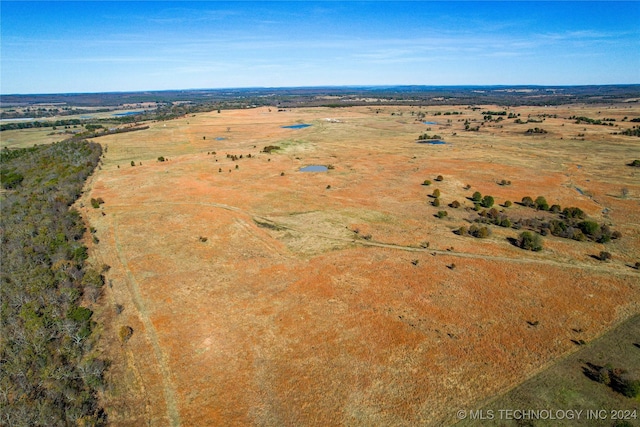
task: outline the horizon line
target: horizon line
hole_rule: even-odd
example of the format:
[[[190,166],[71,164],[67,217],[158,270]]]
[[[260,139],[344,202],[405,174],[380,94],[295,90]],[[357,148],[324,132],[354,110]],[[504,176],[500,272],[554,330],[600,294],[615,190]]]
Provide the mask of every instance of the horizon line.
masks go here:
[[[4,94],[0,93],[0,97],[21,96],[40,96],[65,95],[119,94],[142,93],[149,92],[153,93],[166,92],[223,91],[226,90],[280,90],[303,89],[333,89],[356,88],[364,89],[409,87],[412,88],[568,88],[591,87],[609,87],[640,86],[640,83],[606,83],[602,84],[495,84],[461,84],[439,85],[411,84],[375,84],[369,85],[365,84],[351,85],[313,85],[291,86],[246,86],[230,87],[208,88],[187,88],[165,89],[150,89],[111,91],[48,92],[32,93],[8,93]]]

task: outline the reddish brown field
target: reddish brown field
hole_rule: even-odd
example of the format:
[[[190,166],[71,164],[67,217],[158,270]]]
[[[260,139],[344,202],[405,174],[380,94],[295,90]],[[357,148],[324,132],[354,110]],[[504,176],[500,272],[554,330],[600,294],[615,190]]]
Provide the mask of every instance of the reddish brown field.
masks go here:
[[[148,130],[99,138],[106,150],[103,165],[89,181],[82,209],[100,242],[91,246],[93,262],[110,266],[99,320],[104,326],[101,344],[113,362],[109,374],[111,386],[102,397],[112,425],[261,425],[265,426],[302,425],[440,425],[454,422],[457,409],[473,407],[519,383],[575,349],[574,339],[589,341],[640,310],[639,272],[629,266],[640,259],[640,172],[625,164],[640,156],[638,138],[610,134],[632,125],[621,118],[640,117],[640,108],[623,105],[612,107],[525,107],[510,109],[524,120],[548,113],[543,123],[515,124],[513,119],[483,124],[478,132],[464,132],[464,120],[480,126],[483,110],[460,107],[316,108],[277,112],[268,108],[215,112],[152,124]],[[469,199],[474,191],[492,195],[498,204],[544,195],[550,204],[578,207],[624,236],[606,245],[545,236],[543,252],[527,252],[512,245],[507,238],[517,237],[518,230],[493,227],[489,239],[458,236],[452,231],[477,216]],[[615,127],[575,124],[572,115],[616,119]],[[415,139],[424,132],[442,135],[448,145],[416,144]],[[536,211],[515,204],[506,210],[514,217],[535,217]],[[334,165],[327,173],[302,173],[297,169],[311,164]],[[134,335],[124,344],[117,338],[120,326],[132,326]],[[432,207],[429,196],[436,187],[441,191],[442,207]],[[440,125],[424,125],[412,113],[421,112]],[[608,263],[592,258],[604,249],[614,256]],[[526,137],[525,130],[541,126],[547,134]],[[90,208],[91,196],[106,200],[100,209]],[[314,126],[297,130],[280,126],[306,122]],[[425,187],[421,183],[439,175],[445,180]],[[434,116],[435,111],[460,111],[462,115]],[[260,152],[268,144],[282,147],[270,154]],[[456,199],[464,206],[456,210],[446,206]],[[448,210],[448,218],[436,219],[437,210]],[[509,187],[496,184],[503,179],[513,182]],[[244,156],[233,162],[226,154]],[[125,308],[117,315],[116,303]]]

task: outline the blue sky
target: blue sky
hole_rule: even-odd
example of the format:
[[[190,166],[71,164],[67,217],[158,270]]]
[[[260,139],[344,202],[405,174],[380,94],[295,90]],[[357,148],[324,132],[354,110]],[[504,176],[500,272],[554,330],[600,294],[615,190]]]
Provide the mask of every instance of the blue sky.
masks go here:
[[[54,2],[0,2],[1,48],[0,94],[123,91],[203,88],[413,84],[418,85],[511,85],[522,84],[560,85],[640,83],[640,2],[576,2],[460,1],[438,2],[415,1],[401,2],[371,1],[224,2],[220,1],[179,2],[98,2],[90,1]]]

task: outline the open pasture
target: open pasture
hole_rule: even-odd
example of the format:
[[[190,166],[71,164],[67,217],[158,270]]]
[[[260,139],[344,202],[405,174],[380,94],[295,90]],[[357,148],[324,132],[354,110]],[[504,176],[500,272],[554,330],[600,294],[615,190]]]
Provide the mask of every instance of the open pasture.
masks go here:
[[[640,310],[639,272],[631,267],[640,257],[640,171],[625,164],[640,157],[638,137],[611,134],[632,127],[628,120],[640,116],[640,108],[633,104],[613,106],[518,107],[506,110],[520,119],[486,120],[484,112],[504,109],[496,106],[305,108],[278,111],[274,108],[215,111],[152,124],[147,130],[102,137],[104,163],[89,180],[80,208],[98,238],[90,245],[93,262],[110,266],[99,319],[104,325],[102,345],[112,360],[110,388],[103,397],[114,425],[266,425],[440,425],[455,422],[455,413],[516,385],[577,348],[572,340],[590,341]],[[606,244],[545,236],[541,252],[524,251],[509,242],[521,231],[490,225],[491,235],[483,239],[453,233],[478,217],[470,199],[475,191],[495,197],[495,207],[514,218],[546,215],[517,204],[524,196],[544,196],[550,204],[579,207],[591,218],[620,232],[623,236]],[[615,119],[612,126],[577,123],[571,116]],[[439,135],[446,145],[415,143],[423,133]],[[327,172],[302,173],[300,167],[325,164]],[[118,335],[124,325],[134,332],[124,343]],[[613,257],[605,263],[593,257],[604,250]],[[91,207],[91,197],[105,199],[99,210]],[[433,206],[433,190],[439,189],[441,206]],[[297,124],[312,124],[304,129],[282,128]],[[546,133],[525,133],[536,126]],[[447,206],[457,200],[460,208]]]

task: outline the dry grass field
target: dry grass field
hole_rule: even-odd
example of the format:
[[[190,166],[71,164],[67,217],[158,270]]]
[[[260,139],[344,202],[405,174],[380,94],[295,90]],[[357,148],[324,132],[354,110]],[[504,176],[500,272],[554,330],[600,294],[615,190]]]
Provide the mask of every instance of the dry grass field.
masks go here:
[[[103,164],[90,179],[79,205],[100,243],[89,243],[94,264],[110,266],[98,320],[103,326],[101,345],[112,362],[109,374],[111,385],[103,397],[112,425],[259,426],[329,425],[388,426],[441,425],[454,423],[457,409],[470,409],[526,380],[578,348],[571,340],[592,340],[640,310],[640,273],[630,266],[640,259],[640,170],[625,165],[640,156],[639,138],[610,134],[633,125],[621,119],[640,117],[636,103],[612,106],[517,107],[508,111],[542,123],[487,122],[476,132],[464,131],[464,120],[478,127],[486,110],[499,111],[503,107],[379,107],[222,110],[151,124],[148,130],[100,137],[105,152]],[[524,251],[509,243],[520,231],[490,225],[492,236],[482,240],[452,232],[477,216],[469,199],[475,190],[494,196],[497,206],[516,218],[543,215],[518,204],[503,209],[503,202],[544,195],[550,204],[579,207],[592,218],[621,232],[622,238],[603,245],[545,236],[542,252]],[[616,119],[615,126],[576,124],[569,116]],[[416,139],[423,133],[442,135],[446,145],[417,144]],[[298,172],[306,165],[333,165],[327,172]],[[429,197],[437,187],[443,205],[434,208]],[[118,338],[123,325],[134,329],[128,341]],[[607,263],[593,258],[603,249],[613,254]],[[546,134],[524,135],[527,128],[546,129]],[[99,210],[91,207],[91,197],[105,199]],[[313,125],[303,129],[281,128],[301,122]],[[261,151],[271,144],[282,148],[269,154]],[[440,209],[449,212],[445,219],[434,216]],[[462,206],[456,209],[446,206],[456,199]],[[504,178],[512,185],[497,185]],[[433,115],[456,111],[459,115]]]

